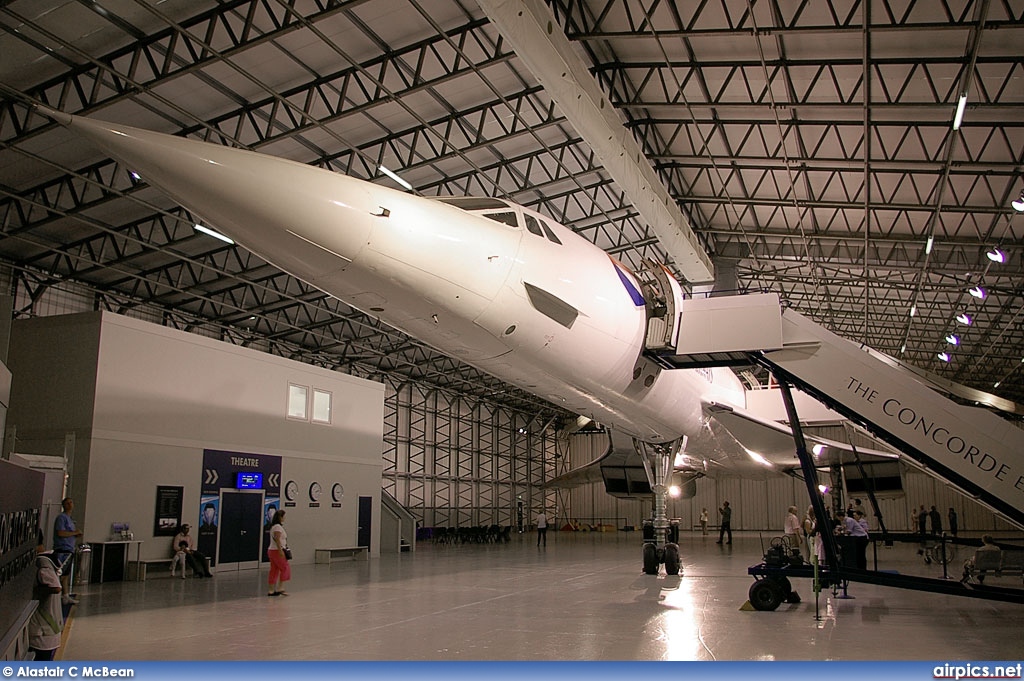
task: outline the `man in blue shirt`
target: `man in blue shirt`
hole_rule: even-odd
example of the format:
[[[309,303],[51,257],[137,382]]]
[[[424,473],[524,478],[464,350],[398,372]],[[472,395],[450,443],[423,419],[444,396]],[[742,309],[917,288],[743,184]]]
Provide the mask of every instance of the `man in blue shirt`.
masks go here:
[[[846,517],[846,525],[848,532],[854,539],[856,550],[856,567],[860,569],[867,569],[867,561],[866,552],[869,541],[868,523],[862,511],[855,510],[853,518]]]
[[[53,541],[55,557],[62,571],[61,577],[62,597],[62,602],[66,604],[73,604],[78,602],[70,594],[70,574],[71,560],[76,549],[76,540],[84,534],[77,529],[71,515],[74,505],[73,498],[68,497],[62,500],[62,512],[54,521],[54,537]]]

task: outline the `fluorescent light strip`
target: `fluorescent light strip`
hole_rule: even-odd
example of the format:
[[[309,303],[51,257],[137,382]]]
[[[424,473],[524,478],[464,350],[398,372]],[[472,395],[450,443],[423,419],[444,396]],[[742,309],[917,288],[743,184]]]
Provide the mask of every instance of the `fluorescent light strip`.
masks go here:
[[[968,95],[964,94],[959,98],[955,115],[952,127],[954,131],[958,130],[962,122]]]
[[[925,251],[926,255],[931,253],[934,241],[934,237],[929,235],[926,245],[926,249]]]
[[[212,229],[199,224],[194,225],[195,230],[203,233],[230,244],[235,244],[233,240],[226,236],[217,232]]]
[[[384,174],[389,177],[408,190],[412,190],[413,189],[412,185],[400,177],[395,173],[389,169],[382,165],[380,165],[379,170]]]

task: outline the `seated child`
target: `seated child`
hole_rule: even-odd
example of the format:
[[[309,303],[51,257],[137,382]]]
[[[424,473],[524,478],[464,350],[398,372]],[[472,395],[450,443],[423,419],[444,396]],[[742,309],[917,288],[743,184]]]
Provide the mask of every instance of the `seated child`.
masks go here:
[[[176,552],[172,559],[171,570],[171,576],[174,577],[176,568],[180,562],[181,568],[181,578],[185,580],[186,576],[185,573],[188,550],[188,543],[185,541],[179,541]]]

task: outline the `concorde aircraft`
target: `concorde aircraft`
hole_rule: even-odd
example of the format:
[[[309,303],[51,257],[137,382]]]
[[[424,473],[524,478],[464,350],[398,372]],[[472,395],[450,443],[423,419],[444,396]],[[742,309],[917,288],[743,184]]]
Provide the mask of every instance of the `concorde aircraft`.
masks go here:
[[[786,427],[744,414],[744,387],[729,368],[665,370],[644,355],[653,335],[674,333],[674,304],[683,297],[678,283],[664,266],[651,263],[636,273],[576,233],[535,211],[498,198],[450,197],[425,198],[303,164],[252,152],[69,115],[40,107],[40,111],[103,150],[238,243],[288,273],[477,368],[606,426],[613,435],[607,459],[642,461],[654,499],[657,543],[645,545],[644,570],[655,575],[663,562],[669,575],[680,572],[678,546],[666,542],[665,492],[673,475],[693,480],[717,464],[759,469],[782,456],[793,467],[793,449]],[[723,415],[744,415],[743,446],[715,426]],[[585,479],[598,467],[590,466],[575,477]]]

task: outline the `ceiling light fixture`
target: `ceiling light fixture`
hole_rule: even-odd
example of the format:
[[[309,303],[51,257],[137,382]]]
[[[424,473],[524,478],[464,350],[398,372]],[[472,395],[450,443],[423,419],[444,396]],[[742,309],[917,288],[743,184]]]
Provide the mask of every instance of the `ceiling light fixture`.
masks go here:
[[[904,354],[906,350],[906,344],[903,344],[900,349],[900,354]]]
[[[910,310],[909,315],[910,317],[914,317],[916,314],[916,305],[913,305]]]
[[[1018,212],[1024,212],[1024,191],[1023,189],[1019,197],[1011,202],[1011,206]]]
[[[412,185],[400,177],[395,173],[389,169],[382,165],[379,166],[379,171],[392,179],[408,190],[412,190],[413,189]]]
[[[236,243],[228,237],[212,229],[196,223],[193,228],[198,231],[230,244]]]
[[[972,321],[971,317],[965,313],[961,313],[955,318],[957,322],[967,326],[971,325]]]
[[[926,247],[925,254],[928,255],[931,253],[934,241],[934,236],[929,236],[926,243]]]
[[[962,94],[959,98],[956,111],[952,125],[952,129],[955,131],[959,129],[961,125],[967,101],[967,94]]]
[[[950,355],[947,353],[943,352],[938,354],[938,358],[943,361],[945,362],[949,362],[950,360]]]
[[[955,346],[959,344],[959,337],[954,334],[950,334],[945,337],[945,340],[950,344]]]
[[[986,253],[986,257],[993,262],[1003,264],[1006,260],[1006,254],[1001,249],[995,248]]]
[[[978,286],[971,288],[968,292],[974,297],[980,299],[985,299],[986,293],[984,289]]]

